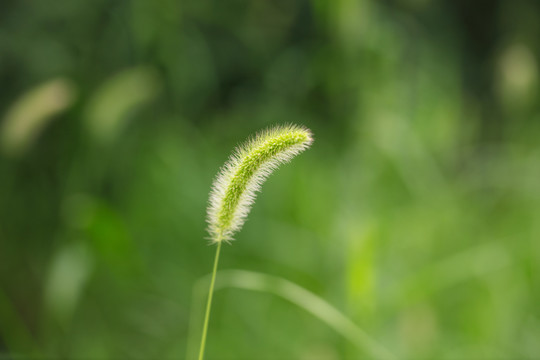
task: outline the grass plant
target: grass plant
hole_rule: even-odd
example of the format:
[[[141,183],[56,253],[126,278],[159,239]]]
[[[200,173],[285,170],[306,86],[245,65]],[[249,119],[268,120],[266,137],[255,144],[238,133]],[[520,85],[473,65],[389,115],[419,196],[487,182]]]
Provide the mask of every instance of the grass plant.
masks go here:
[[[198,360],[203,360],[216,276],[221,248],[223,241],[232,241],[234,233],[240,230],[245,221],[255,199],[256,195],[265,179],[281,164],[290,161],[294,156],[307,149],[313,141],[312,132],[306,128],[294,125],[286,125],[268,129],[261,132],[236,149],[222,168],[214,181],[210,195],[207,221],[212,243],[217,244],[204,321]]]

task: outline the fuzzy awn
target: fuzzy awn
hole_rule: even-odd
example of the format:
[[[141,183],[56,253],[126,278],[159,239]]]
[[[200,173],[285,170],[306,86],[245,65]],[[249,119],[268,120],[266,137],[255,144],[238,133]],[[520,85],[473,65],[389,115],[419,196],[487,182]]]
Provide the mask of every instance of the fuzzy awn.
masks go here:
[[[208,212],[209,233],[213,242],[227,241],[232,239],[233,234],[240,230],[249,212],[256,195],[265,179],[279,164],[287,162],[296,155],[310,146],[313,140],[311,132],[307,129],[299,126],[289,125],[265,130],[243,145],[238,147],[219,173],[214,182],[210,196]]]
[[[255,199],[256,195],[264,181],[278,165],[289,161],[296,155],[309,147],[313,141],[312,133],[309,129],[294,125],[284,125],[265,130],[246,142],[235,150],[225,165],[221,169],[213,184],[210,195],[207,221],[209,225],[208,229],[213,243],[217,243],[216,253],[207,304],[199,355],[199,360],[203,359],[214,285],[221,245],[222,241],[231,241],[235,232],[240,230],[246,218]]]

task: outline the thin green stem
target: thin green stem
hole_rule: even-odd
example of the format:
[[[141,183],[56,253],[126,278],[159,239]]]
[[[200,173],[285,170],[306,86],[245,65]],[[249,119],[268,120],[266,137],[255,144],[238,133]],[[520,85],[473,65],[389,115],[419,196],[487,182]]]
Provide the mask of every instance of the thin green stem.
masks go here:
[[[199,354],[198,360],[203,360],[204,356],[205,346],[207,333],[210,314],[215,281],[219,259],[220,250],[222,241],[218,241],[217,246],[213,269],[211,281],[209,291],[204,323]]]

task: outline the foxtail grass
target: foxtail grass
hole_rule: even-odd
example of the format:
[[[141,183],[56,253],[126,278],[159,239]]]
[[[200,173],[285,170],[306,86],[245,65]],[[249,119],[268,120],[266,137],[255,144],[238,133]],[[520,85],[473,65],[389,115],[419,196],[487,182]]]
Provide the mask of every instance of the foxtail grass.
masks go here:
[[[212,243],[217,244],[204,321],[198,360],[204,360],[204,355],[213,295],[221,247],[223,242],[233,240],[233,236],[241,229],[247,217],[264,180],[281,164],[290,161],[294,156],[307,149],[313,141],[312,132],[306,128],[294,125],[284,125],[264,130],[235,149],[229,159],[220,170],[213,183],[210,195],[207,215],[208,229]]]

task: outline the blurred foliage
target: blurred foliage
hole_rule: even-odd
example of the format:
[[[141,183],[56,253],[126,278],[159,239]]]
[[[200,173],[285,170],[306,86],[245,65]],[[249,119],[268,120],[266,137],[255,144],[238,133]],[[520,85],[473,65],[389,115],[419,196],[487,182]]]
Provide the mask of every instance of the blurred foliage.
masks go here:
[[[211,270],[213,252],[205,239],[205,205],[213,177],[236,143],[269,124],[292,122],[312,128],[316,138],[313,148],[270,177],[237,241],[223,249],[221,269],[240,269],[278,276],[299,285],[333,305],[386,349],[404,359],[537,359],[540,352],[540,111],[539,93],[540,3],[533,0],[336,0],[209,1],[1,0],[0,9],[0,353],[7,358],[114,359],[184,359],[189,342],[200,334],[189,333],[190,317],[202,322],[192,303],[193,285]],[[273,294],[224,287],[215,294],[207,351],[207,359],[287,359],[326,360],[362,358],[366,353],[308,312]]]

